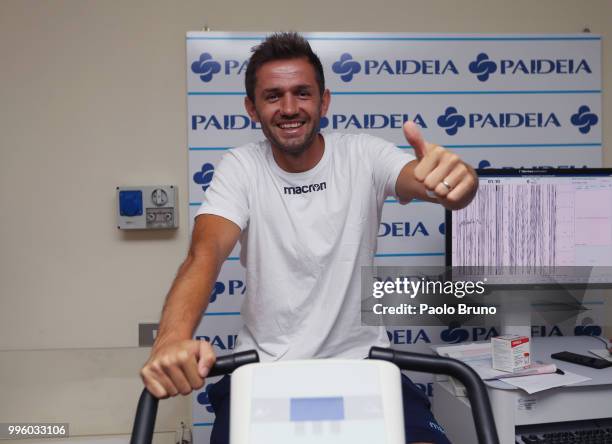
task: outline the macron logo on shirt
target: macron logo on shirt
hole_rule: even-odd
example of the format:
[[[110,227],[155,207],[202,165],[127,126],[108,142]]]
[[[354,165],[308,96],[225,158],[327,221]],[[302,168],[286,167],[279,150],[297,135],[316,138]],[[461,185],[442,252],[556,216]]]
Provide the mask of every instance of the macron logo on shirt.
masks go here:
[[[291,187],[284,187],[284,194],[303,194],[317,191],[321,191],[326,189],[326,182],[320,182],[322,183],[301,186]]]

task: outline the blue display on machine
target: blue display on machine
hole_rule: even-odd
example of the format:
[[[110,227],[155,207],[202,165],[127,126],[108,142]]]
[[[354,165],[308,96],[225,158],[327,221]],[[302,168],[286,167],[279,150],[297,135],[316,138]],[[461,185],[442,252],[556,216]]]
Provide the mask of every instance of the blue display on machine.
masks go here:
[[[342,397],[321,397],[317,398],[290,398],[290,421],[319,421],[340,420],[344,420],[344,406]]]

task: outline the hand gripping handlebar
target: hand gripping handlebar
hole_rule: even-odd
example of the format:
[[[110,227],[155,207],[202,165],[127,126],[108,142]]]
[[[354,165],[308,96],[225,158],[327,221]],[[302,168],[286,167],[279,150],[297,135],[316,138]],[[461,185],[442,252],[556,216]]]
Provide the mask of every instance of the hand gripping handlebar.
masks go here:
[[[136,416],[134,422],[130,444],[151,444],[153,435],[159,399],[155,398],[145,387],[139,399]],[[239,367],[246,364],[259,362],[259,358],[256,351],[246,351],[226,356],[218,357],[215,363],[206,377],[212,377],[230,373]]]

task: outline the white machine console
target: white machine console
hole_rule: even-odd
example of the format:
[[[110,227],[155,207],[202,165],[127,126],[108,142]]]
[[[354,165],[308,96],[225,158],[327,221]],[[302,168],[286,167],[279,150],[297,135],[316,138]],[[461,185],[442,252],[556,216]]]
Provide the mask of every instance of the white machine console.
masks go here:
[[[378,360],[303,360],[250,364],[239,368],[232,374],[231,387],[230,444],[353,444],[361,442],[384,444],[405,444],[401,379],[400,371],[394,364]]]

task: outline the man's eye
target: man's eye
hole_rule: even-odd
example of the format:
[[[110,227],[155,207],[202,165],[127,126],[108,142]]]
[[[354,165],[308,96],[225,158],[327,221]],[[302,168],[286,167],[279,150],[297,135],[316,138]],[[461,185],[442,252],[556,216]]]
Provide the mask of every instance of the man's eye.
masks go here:
[[[310,96],[310,92],[308,91],[300,91],[299,93],[300,97],[308,97]]]
[[[271,95],[267,95],[266,98],[267,101],[274,101],[278,99],[278,95],[274,94],[269,94]]]

